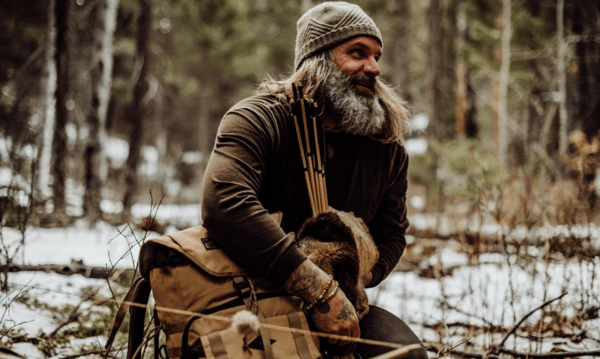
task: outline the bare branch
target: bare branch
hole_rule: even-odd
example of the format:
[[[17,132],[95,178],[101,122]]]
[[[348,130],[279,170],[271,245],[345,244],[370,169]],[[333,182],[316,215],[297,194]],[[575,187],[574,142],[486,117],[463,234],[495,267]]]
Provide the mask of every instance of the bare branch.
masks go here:
[[[553,302],[564,297],[567,293],[568,292],[564,292],[563,294],[558,297],[555,298],[545,302],[538,307],[534,309],[524,316],[512,329],[503,339],[498,347],[499,348],[503,347],[504,344],[510,335],[514,333],[519,326],[530,316],[535,312],[538,310],[543,308]]]
[[[600,350],[593,351],[571,352],[564,352],[542,353],[537,354],[533,353],[522,353],[502,348],[500,348],[501,353],[510,355],[514,357],[530,358],[537,359],[545,359],[564,358],[568,358],[584,356],[596,356],[600,355]]]

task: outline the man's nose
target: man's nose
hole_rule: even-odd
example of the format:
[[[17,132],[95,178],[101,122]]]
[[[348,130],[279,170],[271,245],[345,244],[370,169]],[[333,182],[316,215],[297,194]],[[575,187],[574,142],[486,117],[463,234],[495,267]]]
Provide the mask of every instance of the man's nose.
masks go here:
[[[377,61],[374,57],[372,57],[367,60],[367,62],[362,70],[366,73],[364,74],[369,74],[373,76],[379,76],[380,72]]]

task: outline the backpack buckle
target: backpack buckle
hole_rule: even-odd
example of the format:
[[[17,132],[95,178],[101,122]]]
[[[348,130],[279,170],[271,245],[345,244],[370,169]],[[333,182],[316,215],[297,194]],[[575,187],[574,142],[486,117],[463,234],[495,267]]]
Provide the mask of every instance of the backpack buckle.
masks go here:
[[[257,314],[258,311],[258,307],[256,295],[252,281],[249,278],[241,276],[232,277],[234,288],[245,304],[247,309],[253,314]]]

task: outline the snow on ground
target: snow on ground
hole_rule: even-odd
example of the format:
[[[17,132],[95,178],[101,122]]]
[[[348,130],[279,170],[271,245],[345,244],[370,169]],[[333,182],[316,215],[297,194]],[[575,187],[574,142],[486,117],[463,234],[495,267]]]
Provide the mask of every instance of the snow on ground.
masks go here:
[[[467,216],[463,216],[460,220],[449,216],[438,216],[422,213],[410,215],[409,219],[411,226],[420,229],[433,229],[437,228],[437,232],[441,234],[451,234],[468,228],[472,231],[489,235],[504,234],[508,240],[519,240],[527,238],[534,239],[538,241],[542,241],[548,238],[561,235],[567,237],[585,238],[589,237],[595,249],[600,251],[600,224],[591,223],[587,225],[559,226],[553,226],[547,225],[543,227],[537,227],[529,230],[523,226],[507,229],[497,224],[488,222],[482,223],[471,219]]]
[[[43,333],[48,334],[53,332],[61,322],[50,311],[29,307],[30,300],[25,303],[13,301],[17,296],[23,299],[32,299],[49,307],[62,308],[66,305],[74,307],[80,304],[80,312],[91,311],[94,301],[82,301],[81,293],[84,288],[93,288],[98,290],[95,296],[99,297],[110,298],[111,296],[106,280],[86,278],[80,275],[66,276],[54,273],[34,272],[21,272],[11,274],[9,281],[10,289],[8,294],[0,301],[0,313],[2,313],[2,326],[6,328],[14,328],[16,332],[30,338],[35,337]],[[28,358],[45,358],[44,354],[32,343],[23,342],[14,344],[12,350]],[[69,348],[65,348],[66,354],[80,348],[82,345],[97,342],[104,346],[106,338],[93,338],[83,340],[72,341]],[[93,311],[109,314],[108,308],[94,306]]]
[[[107,265],[117,264],[118,267],[132,268],[132,257],[137,259],[140,247],[135,244],[144,238],[145,232],[134,229],[126,224],[117,227],[101,222],[94,228],[88,228],[82,220],[72,227],[64,228],[39,228],[29,227],[26,232],[26,236],[24,253],[20,252],[14,257],[17,264],[69,264],[73,261],[82,261],[85,265],[103,267]],[[11,247],[15,247],[21,239],[21,234],[16,230],[9,228],[3,228],[4,241]],[[146,238],[157,238],[160,234],[149,232]]]
[[[467,266],[468,258],[455,247],[448,245],[426,260],[426,264],[441,268],[459,266],[453,272],[440,280],[423,278],[412,272],[393,272],[379,287],[367,290],[372,302],[398,315],[425,341],[440,342],[440,333],[433,330],[431,326],[440,323],[461,323],[478,326],[499,325],[510,328],[527,313],[546,301],[559,296],[564,290],[569,293],[559,302],[561,313],[566,317],[574,315],[574,309],[583,306],[600,308],[600,260],[596,258],[583,261],[565,260],[548,264],[534,260],[521,264],[517,258],[494,253],[480,255],[480,265]],[[9,228],[2,228],[2,238],[17,264],[69,264],[73,260],[81,260],[85,265],[105,267],[132,267],[138,255],[140,241],[145,233],[125,225],[114,227],[103,222],[91,229],[79,222],[74,227],[58,229],[30,228],[26,231],[25,251],[14,252],[21,239],[19,232]],[[28,301],[12,301],[16,297],[27,296],[50,306],[78,305],[82,301],[81,292],[84,287],[97,288],[96,296],[110,298],[111,294],[106,281],[76,275],[70,276],[39,272],[9,273],[10,291],[0,299],[1,326],[15,330],[30,337],[54,331],[61,320],[49,311],[42,312],[27,305]],[[590,339],[585,339],[576,344],[570,343],[569,350],[587,350],[600,348],[599,319],[585,321]],[[31,343],[17,343],[12,349],[31,358],[44,358],[43,354]],[[90,345],[94,342],[104,344],[105,338],[99,337],[83,341],[73,340],[68,348],[63,348],[63,354],[74,351],[82,345]],[[481,334],[470,339],[481,346],[498,343],[502,338]],[[508,347],[529,351],[531,341],[523,339],[512,339],[507,342]],[[448,327],[446,341],[457,343],[465,334],[459,329]],[[538,349],[547,352],[557,346],[557,342],[543,342]],[[92,310],[92,302],[84,301],[81,309]],[[158,237],[157,233],[149,233],[147,238]],[[541,319],[538,312],[532,320]]]
[[[99,223],[93,228],[89,228],[79,221],[75,226],[67,228],[28,228],[25,234],[25,250],[15,251],[22,238],[20,232],[10,228],[2,228],[2,239],[17,264],[37,265],[46,264],[69,264],[73,261],[81,261],[85,265],[106,268],[132,268],[139,254],[139,242],[144,238],[154,238],[160,235],[156,233],[134,230],[128,225],[115,227],[105,223]],[[32,302],[43,303],[49,307],[62,308],[66,305],[74,306],[81,305],[80,312],[105,312],[109,308],[92,307],[92,301],[82,301],[82,291],[88,287],[98,291],[94,296],[100,298],[111,298],[112,296],[106,280],[89,278],[78,275],[66,276],[54,273],[36,272],[27,271],[9,274],[9,290],[7,294],[3,293],[0,302],[1,327],[12,328],[18,333],[27,337],[35,337],[43,333],[48,334],[55,330],[67,313],[56,314],[53,310],[41,310],[32,306]],[[15,343],[12,350],[29,358],[45,358],[44,354],[32,343]],[[96,342],[103,346],[106,339],[101,337],[84,340],[72,340],[65,353],[73,352],[84,345],[88,346]],[[15,301],[16,296],[22,299]]]

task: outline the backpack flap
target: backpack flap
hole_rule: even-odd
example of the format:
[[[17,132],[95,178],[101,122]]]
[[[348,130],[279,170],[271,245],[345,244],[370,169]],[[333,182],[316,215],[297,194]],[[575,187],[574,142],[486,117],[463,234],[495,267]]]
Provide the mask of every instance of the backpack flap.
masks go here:
[[[246,276],[248,272],[234,262],[221,250],[205,228],[201,226],[187,228],[185,230],[146,241],[140,250],[140,258],[139,262],[141,275],[148,280],[150,271],[155,268],[155,264],[161,252],[165,247],[170,248],[184,255],[196,265],[211,275],[218,277]],[[277,212],[269,215],[279,224],[281,224],[282,212]]]
[[[193,263],[209,274],[218,277],[228,277],[232,276],[245,275],[246,271],[226,256],[224,252],[220,249],[204,227],[199,226],[189,228],[185,230],[146,241],[140,250],[140,272],[144,278],[149,278],[149,273],[153,269],[165,247],[172,249],[182,254],[186,257]]]

